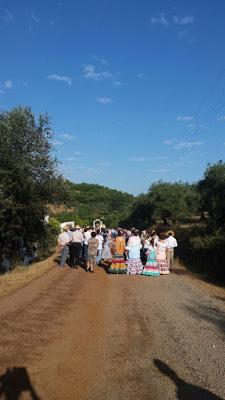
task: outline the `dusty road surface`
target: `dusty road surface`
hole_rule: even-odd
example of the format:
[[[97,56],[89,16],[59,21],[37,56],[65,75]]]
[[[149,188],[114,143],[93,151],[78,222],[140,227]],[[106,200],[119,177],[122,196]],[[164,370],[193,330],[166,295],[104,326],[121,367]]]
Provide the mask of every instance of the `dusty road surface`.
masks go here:
[[[188,400],[225,399],[225,290],[195,280],[178,267],[170,275],[156,278],[137,276],[119,276],[109,275],[99,267],[93,275],[82,270],[60,269],[55,267],[28,285],[2,300],[0,304],[0,399],[13,400],[30,399],[59,400],[153,400],[173,399]]]

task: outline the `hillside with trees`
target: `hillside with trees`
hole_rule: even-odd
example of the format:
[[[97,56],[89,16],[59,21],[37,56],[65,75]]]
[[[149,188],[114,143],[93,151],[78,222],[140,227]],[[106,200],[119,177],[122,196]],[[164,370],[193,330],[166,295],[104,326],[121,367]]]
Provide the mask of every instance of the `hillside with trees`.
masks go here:
[[[127,193],[96,184],[89,184],[85,183],[77,184],[67,181],[66,184],[68,196],[64,204],[64,211],[56,212],[53,211],[53,215],[60,221],[74,221],[79,224],[92,224],[94,219],[99,218],[108,226],[118,226],[122,219],[126,218],[130,213],[135,197]]]

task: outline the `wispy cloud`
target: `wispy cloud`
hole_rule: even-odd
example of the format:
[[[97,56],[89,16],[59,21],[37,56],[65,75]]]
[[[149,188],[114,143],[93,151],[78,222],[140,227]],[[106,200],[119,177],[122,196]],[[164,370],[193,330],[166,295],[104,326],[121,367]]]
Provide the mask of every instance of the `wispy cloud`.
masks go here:
[[[92,64],[87,64],[89,65],[85,65],[83,68],[82,74],[85,79],[89,80],[100,81],[102,80],[109,81],[113,84],[119,86],[123,85],[119,78],[119,73],[115,74],[108,70],[104,70],[106,69],[102,68],[106,65],[101,65],[97,68],[96,66]]]
[[[105,161],[98,163],[97,162],[96,166],[101,167],[106,167],[111,165],[111,163],[107,161],[103,162]]]
[[[28,16],[28,28],[30,33],[32,33],[34,28],[40,23],[40,19],[37,15],[34,10],[31,10],[31,11]]]
[[[7,25],[14,22],[14,18],[11,12],[7,9],[5,9],[3,13],[3,14],[0,15],[0,21],[1,21],[5,24]]]
[[[130,158],[130,161],[137,162],[145,162],[146,161],[146,157],[142,156],[138,157],[134,157]]]
[[[158,17],[152,16],[150,20],[151,24],[153,25],[157,24],[161,25],[165,27],[168,27],[169,25],[167,18],[165,17],[165,13],[162,12]]]
[[[185,122],[192,121],[193,120],[193,116],[181,116],[181,115],[177,117],[177,121],[181,121]]]
[[[53,146],[59,146],[65,144],[63,142],[57,139],[52,142]]]
[[[148,79],[148,75],[143,73],[138,73],[137,76],[139,79],[147,81]]]
[[[166,156],[155,156],[150,158],[152,159],[150,160],[156,160],[160,161],[167,160],[168,157]]]
[[[169,145],[173,144],[175,140],[173,139],[167,139],[163,141],[164,146],[165,145]]]
[[[203,144],[203,142],[199,141],[191,141],[187,142],[178,142],[174,147],[174,149],[178,150],[187,149],[192,149],[194,147],[202,146]]]
[[[218,116],[217,121],[225,121],[225,115],[219,117]]]
[[[2,81],[4,82],[0,83],[0,94],[4,94],[5,92],[6,91],[13,88],[13,82],[10,80],[5,80],[7,81]]]
[[[69,162],[74,161],[79,161],[82,159],[80,157],[73,156],[69,157],[65,160]]]
[[[39,18],[33,10],[32,10],[30,14],[30,18],[33,22],[37,24],[40,23],[40,19]]]
[[[3,85],[4,89],[11,89],[13,86],[13,82],[11,80],[8,80],[4,81]]]
[[[68,85],[72,85],[72,78],[67,76],[62,76],[54,73],[48,76],[49,81],[50,80],[55,80],[64,82],[68,84]]]
[[[151,169],[151,172],[156,173],[165,173],[170,172],[170,169],[168,168],[160,168],[156,169]]]
[[[93,56],[91,61],[95,63],[97,63],[104,66],[108,66],[108,62],[105,58],[97,56],[96,54],[95,56]]]
[[[78,137],[70,134],[64,133],[66,134],[61,134],[57,136],[66,140],[73,140],[77,138]]]
[[[194,123],[187,124],[186,127],[192,130],[202,129],[206,126],[204,124],[200,124],[196,123],[192,122]]]
[[[110,98],[106,97],[99,97],[95,100],[98,102],[105,105],[106,104],[112,104],[113,102],[114,101]]]
[[[50,20],[49,23],[50,28],[52,28],[53,29],[55,25],[55,21],[54,20]]]
[[[183,17],[179,17],[175,15],[173,18],[174,23],[178,25],[183,25],[192,24],[194,21],[194,17],[191,15],[187,15]]]

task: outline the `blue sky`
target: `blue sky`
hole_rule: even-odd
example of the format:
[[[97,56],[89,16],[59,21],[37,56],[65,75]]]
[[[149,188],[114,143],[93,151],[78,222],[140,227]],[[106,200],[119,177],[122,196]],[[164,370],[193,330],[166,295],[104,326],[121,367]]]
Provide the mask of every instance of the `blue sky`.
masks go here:
[[[152,182],[162,179],[168,181],[197,181],[202,175],[208,162],[212,163],[224,158],[225,144],[225,53],[224,49],[225,27],[225,0],[154,1],[136,0],[59,1],[55,0],[38,1],[28,0],[0,0],[1,59],[0,64],[0,109],[4,110],[20,105],[29,105],[35,113],[49,113],[52,119],[52,126],[55,132],[54,143],[56,155],[61,162],[60,168],[65,177],[75,182],[97,183],[136,194],[146,191]]]

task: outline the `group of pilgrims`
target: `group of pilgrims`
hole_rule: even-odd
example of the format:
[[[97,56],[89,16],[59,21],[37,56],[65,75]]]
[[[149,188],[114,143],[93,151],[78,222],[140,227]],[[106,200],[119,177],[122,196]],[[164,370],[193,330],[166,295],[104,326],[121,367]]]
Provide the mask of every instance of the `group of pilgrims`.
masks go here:
[[[156,277],[157,276],[169,274],[173,266],[174,258],[174,250],[178,245],[173,231],[163,232],[158,233],[152,229],[141,232],[135,228],[129,230],[121,228],[113,229],[106,229],[92,228],[87,226],[81,229],[79,225],[73,227],[65,226],[62,233],[58,236],[58,242],[61,252],[60,267],[64,267],[66,263],[73,268],[78,268],[80,265],[84,267],[86,271],[94,272],[96,265],[104,266],[107,272],[114,274],[143,275]]]

